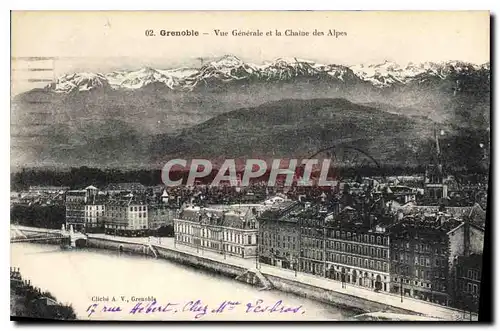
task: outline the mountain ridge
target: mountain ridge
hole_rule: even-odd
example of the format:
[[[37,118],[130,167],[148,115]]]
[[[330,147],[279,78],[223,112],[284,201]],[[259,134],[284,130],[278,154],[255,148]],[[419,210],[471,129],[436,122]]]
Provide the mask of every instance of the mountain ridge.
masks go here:
[[[245,62],[233,55],[226,55],[216,60],[211,61],[198,68],[183,68],[160,69],[146,67],[136,70],[115,71],[108,73],[72,73],[63,75],[54,82],[47,85],[45,89],[59,93],[71,93],[77,91],[82,92],[102,88],[125,89],[138,89],[154,83],[160,83],[173,91],[193,91],[199,86],[210,82],[229,83],[258,80],[269,81],[285,81],[300,77],[318,77],[348,84],[366,83],[376,88],[382,89],[411,83],[416,84],[422,83],[431,78],[445,80],[449,75],[477,72],[483,70],[489,72],[489,62],[480,65],[457,60],[437,62],[409,63],[405,66],[387,61],[383,63],[350,65],[323,64],[308,60],[278,58],[260,65]]]

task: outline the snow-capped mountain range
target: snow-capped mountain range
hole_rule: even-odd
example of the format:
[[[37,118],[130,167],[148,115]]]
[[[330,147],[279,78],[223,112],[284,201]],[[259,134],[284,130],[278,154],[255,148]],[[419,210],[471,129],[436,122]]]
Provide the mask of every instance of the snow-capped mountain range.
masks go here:
[[[259,65],[247,63],[232,55],[226,55],[219,59],[205,64],[200,68],[155,69],[147,67],[134,71],[116,71],[104,74],[87,72],[67,74],[62,76],[45,88],[60,93],[69,93],[77,91],[87,91],[97,89],[139,89],[151,84],[160,84],[172,90],[181,90],[190,91],[201,85],[209,85],[213,83],[229,83],[239,81],[257,80],[264,81],[285,81],[300,77],[314,77],[328,79],[342,83],[366,83],[381,89],[388,87],[406,84],[410,82],[426,82],[429,78],[443,80],[453,73],[464,74],[484,70],[489,72],[490,67],[489,63],[479,65],[458,61],[450,61],[437,63],[429,62],[417,64],[409,63],[405,67],[389,61],[379,64],[345,66],[330,64],[320,64],[312,61],[293,58],[289,59],[279,58],[273,61]]]

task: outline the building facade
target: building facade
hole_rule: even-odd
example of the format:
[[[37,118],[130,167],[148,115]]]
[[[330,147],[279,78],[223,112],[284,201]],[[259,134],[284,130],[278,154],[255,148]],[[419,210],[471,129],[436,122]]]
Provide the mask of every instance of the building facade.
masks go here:
[[[478,312],[481,287],[482,267],[482,254],[472,254],[468,256],[462,256],[457,258],[455,280],[454,302],[456,307],[471,312]]]
[[[87,230],[96,228],[100,228],[104,226],[105,214],[105,206],[104,202],[97,202],[85,205],[85,212],[84,217],[85,227]]]
[[[405,218],[390,228],[391,276],[391,292],[405,296],[447,305],[450,303],[449,292],[449,265],[450,247],[446,229],[442,228],[441,220],[431,217],[432,218],[419,219]]]
[[[118,235],[122,234],[127,235],[137,235],[144,234],[148,229],[148,206],[145,201],[139,199],[135,199],[131,194],[121,199],[113,200],[108,201],[105,206],[104,216],[104,222],[105,232]]]
[[[74,231],[82,231],[85,227],[85,208],[87,201],[88,196],[86,190],[71,190],[66,192],[65,201],[65,216],[66,228],[73,226]]]
[[[326,277],[347,283],[372,289],[379,291],[389,292],[391,279],[390,274],[389,249],[389,237],[384,228],[379,227],[372,229],[361,226],[354,226],[346,224],[337,224],[327,228],[327,244],[326,263]]]
[[[255,258],[257,251],[257,237],[258,231],[255,211],[250,208],[234,209],[223,209],[192,207],[187,207],[182,210],[178,218],[173,218],[174,225],[175,239],[177,244],[181,244],[196,248],[199,250],[208,250],[217,252],[223,255],[229,255],[238,256],[244,258]]]
[[[287,269],[298,270],[300,261],[300,238],[299,215],[303,210],[303,206],[300,202],[284,201],[277,203],[262,213],[259,218],[259,262]]]

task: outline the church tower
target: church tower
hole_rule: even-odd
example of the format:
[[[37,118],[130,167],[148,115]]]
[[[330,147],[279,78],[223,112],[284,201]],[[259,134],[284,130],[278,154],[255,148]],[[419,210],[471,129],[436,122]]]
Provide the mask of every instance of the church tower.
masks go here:
[[[442,161],[441,150],[439,142],[439,135],[435,126],[434,130],[435,144],[435,154],[430,163],[426,168],[425,179],[424,186],[425,184],[425,196],[433,200],[438,200],[442,198],[446,198],[448,195],[448,187],[444,182],[445,176]]]

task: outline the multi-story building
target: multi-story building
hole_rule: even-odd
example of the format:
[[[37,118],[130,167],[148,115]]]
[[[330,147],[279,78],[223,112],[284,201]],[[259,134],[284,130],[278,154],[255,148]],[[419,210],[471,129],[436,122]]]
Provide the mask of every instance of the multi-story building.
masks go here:
[[[80,190],[71,190],[66,192],[65,200],[66,212],[66,228],[73,226],[74,230],[79,231],[84,230],[88,220],[90,220],[87,206],[94,205],[96,204],[99,198],[98,195],[98,189],[93,186],[89,186],[84,189]]]
[[[105,201],[97,201],[90,204],[86,204],[85,207],[84,221],[86,230],[88,231],[91,229],[100,228],[104,226],[105,212]]]
[[[378,291],[390,292],[390,279],[389,247],[390,241],[385,225],[376,223],[373,219],[364,220],[359,213],[351,208],[345,208],[339,214],[329,218],[325,225],[326,246],[325,251],[325,276],[329,278],[359,286],[366,287]]]
[[[447,305],[450,301],[449,294],[449,267],[450,245],[447,230],[443,225],[443,219],[434,217],[415,218],[407,217],[391,227],[390,232],[391,274],[391,292],[415,298]]]
[[[257,237],[258,231],[256,217],[257,213],[255,208],[236,208],[238,207],[220,209],[216,208],[203,208],[195,206],[191,206],[183,209],[178,218],[174,218],[174,230],[176,243],[194,247],[200,250],[206,249],[223,254],[238,256],[245,258],[255,258],[257,251]]]
[[[462,256],[457,258],[455,280],[454,302],[456,307],[471,312],[478,312],[478,308],[481,285],[482,263],[482,254],[472,254],[468,256]]]
[[[148,205],[143,199],[134,197],[131,193],[127,195],[113,200],[109,200],[106,204],[104,214],[104,224],[106,233],[131,235],[135,235],[145,233],[148,228]]]
[[[299,217],[304,208],[303,204],[299,202],[283,201],[275,204],[260,215],[259,219],[259,262],[293,270],[299,269],[300,238]]]
[[[84,190],[71,190],[66,192],[65,203],[65,217],[66,227],[68,228],[71,226],[78,231],[83,229],[85,225],[85,207],[87,199],[87,192]]]
[[[326,230],[325,226],[327,211],[322,209],[317,206],[312,207],[307,204],[304,209],[299,215],[299,236],[300,248],[300,261],[299,263],[301,271],[317,275],[325,276],[326,268],[325,262],[326,256],[325,246],[326,236]]]

